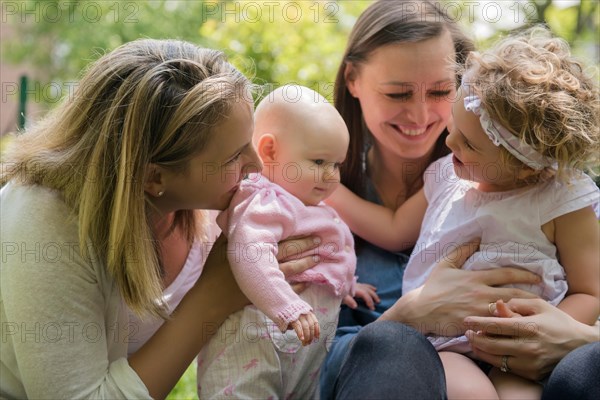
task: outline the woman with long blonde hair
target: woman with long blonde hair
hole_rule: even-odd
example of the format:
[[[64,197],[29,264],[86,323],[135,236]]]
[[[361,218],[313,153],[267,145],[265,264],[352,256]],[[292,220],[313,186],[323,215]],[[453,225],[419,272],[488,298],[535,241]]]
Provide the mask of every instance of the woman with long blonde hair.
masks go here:
[[[73,95],[30,131],[18,136],[4,157],[1,179],[2,279],[0,290],[0,317],[2,325],[0,397],[13,398],[164,398],[225,317],[248,303],[231,275],[222,241],[216,240],[203,210],[224,210],[228,205],[247,169],[260,164],[252,145],[253,107],[250,82],[225,59],[222,53],[179,41],[138,40],[121,46],[92,64]],[[281,265],[286,275],[311,267],[315,263],[310,257]],[[313,237],[294,240],[294,247],[313,248]]]

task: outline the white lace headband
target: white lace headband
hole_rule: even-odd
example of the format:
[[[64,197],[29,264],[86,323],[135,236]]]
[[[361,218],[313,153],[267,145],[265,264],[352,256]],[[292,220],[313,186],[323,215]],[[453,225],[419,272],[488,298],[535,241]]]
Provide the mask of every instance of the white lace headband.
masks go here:
[[[481,99],[475,95],[469,95],[464,97],[464,104],[465,110],[472,112],[479,117],[482,128],[493,143],[497,146],[501,145],[515,157],[528,166],[535,170],[541,170],[554,164],[553,160],[539,153],[532,147],[514,135],[507,129],[492,119],[487,112],[481,105]],[[463,92],[468,94],[468,88],[463,80],[462,88]]]

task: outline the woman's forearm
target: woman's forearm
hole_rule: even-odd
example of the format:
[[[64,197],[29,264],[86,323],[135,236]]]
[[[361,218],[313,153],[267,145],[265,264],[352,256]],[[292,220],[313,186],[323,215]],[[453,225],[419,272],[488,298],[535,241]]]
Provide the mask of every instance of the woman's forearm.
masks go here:
[[[592,326],[580,322],[572,319],[563,323],[564,330],[561,335],[560,330],[540,324],[539,327],[540,332],[545,334],[545,340],[549,340],[550,344],[554,343],[552,361],[548,364],[553,368],[564,357],[572,351],[580,347],[590,343],[596,342],[600,340],[600,327],[598,323]]]
[[[378,319],[383,321],[388,320],[397,321],[410,326],[422,333],[427,334],[432,332],[435,330],[429,328],[436,324],[427,317],[430,304],[419,304],[419,296],[422,288],[418,288],[404,295],[388,310]]]
[[[580,329],[580,334],[576,336],[580,338],[580,343],[572,349],[574,349],[582,345],[583,345],[595,342],[600,341],[600,322],[597,321],[594,325],[590,326],[591,325],[581,324]]]
[[[166,321],[150,340],[129,358],[130,366],[134,369],[145,384],[153,398],[162,399],[168,394],[207,341],[215,334],[218,328],[227,317],[241,306],[241,302],[228,301],[222,297],[214,294],[225,291],[224,287],[216,287],[214,283],[201,279],[182,300],[170,319]],[[242,297],[233,295],[232,297]]]
[[[214,245],[205,263],[202,274],[196,283],[183,298],[171,316],[148,341],[135,353],[129,357],[129,363],[145,384],[153,398],[162,399],[167,395],[205,344],[215,333],[224,320],[232,313],[242,308],[248,301],[240,290],[233,276],[226,257],[226,242],[220,238]]]

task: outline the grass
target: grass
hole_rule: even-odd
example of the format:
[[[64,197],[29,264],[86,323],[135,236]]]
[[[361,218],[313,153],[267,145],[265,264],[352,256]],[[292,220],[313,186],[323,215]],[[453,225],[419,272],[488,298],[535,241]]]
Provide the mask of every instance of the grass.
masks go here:
[[[177,400],[198,399],[196,387],[196,371],[197,365],[195,359],[167,397],[166,400]]]

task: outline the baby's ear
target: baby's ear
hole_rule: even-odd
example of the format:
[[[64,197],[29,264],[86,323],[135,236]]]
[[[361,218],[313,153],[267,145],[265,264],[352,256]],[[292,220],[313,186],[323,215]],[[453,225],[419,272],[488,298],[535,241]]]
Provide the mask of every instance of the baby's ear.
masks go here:
[[[258,141],[257,146],[257,151],[259,156],[263,162],[270,162],[275,161],[276,153],[276,149],[277,145],[275,137],[271,134],[268,133],[261,136]]]

